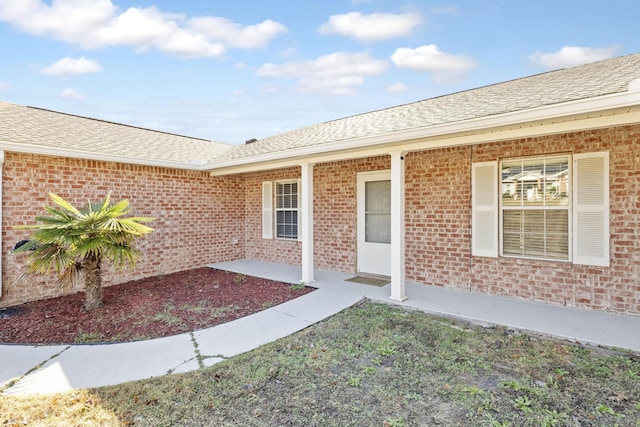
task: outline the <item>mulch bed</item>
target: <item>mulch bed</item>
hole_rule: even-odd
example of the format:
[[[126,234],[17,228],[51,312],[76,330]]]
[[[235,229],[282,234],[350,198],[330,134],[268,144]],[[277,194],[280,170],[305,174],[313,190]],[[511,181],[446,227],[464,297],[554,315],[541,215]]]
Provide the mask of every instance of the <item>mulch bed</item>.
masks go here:
[[[62,344],[100,342],[121,342],[155,338],[178,334],[224,323],[265,309],[305,294],[314,289],[293,287],[289,284],[208,268],[200,268],[186,271],[129,282],[104,288],[103,306],[90,312],[82,312],[84,293],[28,303],[0,311],[0,343],[33,344]]]

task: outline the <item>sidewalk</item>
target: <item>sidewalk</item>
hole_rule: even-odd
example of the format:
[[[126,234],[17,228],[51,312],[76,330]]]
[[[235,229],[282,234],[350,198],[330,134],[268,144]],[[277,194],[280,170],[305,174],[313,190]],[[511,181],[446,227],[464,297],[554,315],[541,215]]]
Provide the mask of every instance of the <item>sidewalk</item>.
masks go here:
[[[114,384],[174,373],[186,372],[208,366],[296,332],[349,307],[365,298],[379,302],[397,304],[408,308],[489,325],[498,325],[567,339],[578,342],[640,351],[640,317],[598,312],[564,307],[424,285],[407,284],[407,300],[401,303],[389,301],[389,285],[378,287],[346,282],[353,274],[316,270],[316,281],[312,285],[319,290],[261,312],[215,327],[170,337],[122,344],[51,346],[0,345],[0,388],[12,381],[19,380],[3,394],[19,395],[56,392]],[[211,265],[216,268],[291,283],[299,283],[301,275],[300,267],[245,260]]]
[[[43,346],[0,345],[0,388],[12,381],[19,379],[15,384],[2,393],[8,395],[46,394],[84,388],[99,387],[174,373],[187,372],[208,366],[299,331],[362,300],[362,295],[352,293],[319,289],[296,299],[240,319],[210,328],[169,337],[143,341],[116,344]]]
[[[355,274],[316,270],[315,274],[316,282],[311,285],[320,289],[356,293],[373,301],[397,305],[426,312],[469,321],[484,325],[500,325],[515,329],[561,338],[580,343],[625,349],[640,352],[640,316],[623,315],[535,302],[435,286],[429,286],[413,283],[406,283],[406,294],[408,299],[400,303],[389,300],[390,286],[377,287],[357,284],[343,281]],[[293,283],[298,283],[301,276],[301,267],[246,260],[240,260],[211,266],[231,271]]]

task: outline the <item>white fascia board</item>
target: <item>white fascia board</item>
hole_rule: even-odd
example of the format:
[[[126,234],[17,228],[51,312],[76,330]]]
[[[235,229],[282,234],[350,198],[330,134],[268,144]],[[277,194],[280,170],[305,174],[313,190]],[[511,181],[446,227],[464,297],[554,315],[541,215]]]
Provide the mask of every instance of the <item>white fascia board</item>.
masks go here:
[[[640,105],[640,91],[619,93],[530,109],[456,122],[394,132],[368,137],[357,138],[275,152],[256,155],[215,163],[208,170],[213,175],[226,174],[225,169],[247,166],[256,165],[256,170],[262,170],[265,166],[259,167],[258,164],[273,164],[279,167],[295,164],[295,159],[316,157],[331,153],[355,151],[366,149],[373,154],[378,145],[387,145],[404,141],[446,136],[503,127],[507,127],[529,122],[536,122],[609,110]]]
[[[330,161],[363,156],[371,156],[387,154],[390,146],[396,145],[395,149],[405,149],[409,151],[422,149],[422,144],[405,144],[411,140],[430,139],[468,132],[479,132],[493,128],[506,127],[526,123],[633,106],[640,106],[640,90],[631,91],[575,101],[457,122],[389,133],[368,137],[357,138],[263,154],[207,164],[198,164],[122,156],[55,147],[20,143],[0,140],[0,150],[11,152],[35,154],[149,166],[196,171],[207,171],[212,175],[222,175],[292,166],[313,158],[318,161]],[[456,145],[454,141],[433,146]]]
[[[196,165],[185,163],[123,156],[96,153],[92,152],[54,147],[47,146],[0,141],[0,150],[11,152],[33,154],[81,159],[130,164],[176,169],[183,169],[197,171],[204,171],[211,168],[205,165]]]
[[[298,166],[304,163],[325,163],[360,158],[369,158],[379,156],[387,156],[393,151],[413,152],[441,148],[494,142],[527,138],[620,126],[631,124],[640,124],[640,106],[628,107],[610,111],[560,118],[556,120],[539,121],[516,124],[506,127],[485,129],[472,132],[434,136],[405,141],[399,140],[392,143],[367,146],[362,148],[329,152],[306,157],[283,156],[281,160],[266,162],[254,162],[236,166],[209,170],[210,176],[220,176],[263,171]]]

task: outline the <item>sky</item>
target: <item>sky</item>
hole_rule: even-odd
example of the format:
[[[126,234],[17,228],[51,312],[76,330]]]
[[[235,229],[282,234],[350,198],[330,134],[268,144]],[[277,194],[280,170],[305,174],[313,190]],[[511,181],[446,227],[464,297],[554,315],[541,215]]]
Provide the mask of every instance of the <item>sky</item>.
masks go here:
[[[19,0],[0,0],[0,100],[231,144],[240,144],[308,125],[470,89],[561,68],[633,53],[640,53],[640,0],[413,0]]]

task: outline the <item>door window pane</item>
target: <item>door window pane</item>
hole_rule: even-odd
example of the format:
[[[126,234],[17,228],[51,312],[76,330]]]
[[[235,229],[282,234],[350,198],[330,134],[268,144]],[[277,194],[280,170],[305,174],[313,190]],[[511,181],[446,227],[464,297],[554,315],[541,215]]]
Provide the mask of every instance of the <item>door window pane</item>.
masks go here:
[[[365,241],[375,243],[390,243],[391,217],[391,183],[388,179],[384,181],[371,181],[365,183]]]

